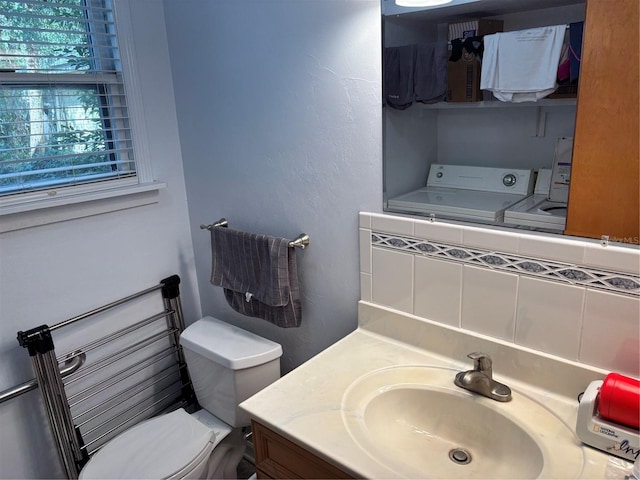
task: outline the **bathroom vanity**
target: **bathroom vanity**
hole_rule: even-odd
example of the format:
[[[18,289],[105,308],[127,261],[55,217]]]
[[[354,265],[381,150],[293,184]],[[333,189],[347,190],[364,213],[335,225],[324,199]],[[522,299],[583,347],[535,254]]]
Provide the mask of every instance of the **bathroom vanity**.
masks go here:
[[[252,417],[258,478],[537,478],[603,478],[611,463],[619,460],[582,444],[574,434],[579,394],[594,380],[602,379],[608,372],[495,340],[460,329],[445,326],[365,302],[360,302],[358,329],[241,404],[241,409]],[[511,388],[514,396],[510,402],[499,402],[457,387],[453,381],[457,372],[472,369],[473,363],[466,355],[475,351],[486,352],[493,360],[493,377]]]
[[[302,447],[276,433],[258,422],[253,421],[252,426],[256,467],[258,478],[320,478],[324,479],[349,478],[353,477]]]

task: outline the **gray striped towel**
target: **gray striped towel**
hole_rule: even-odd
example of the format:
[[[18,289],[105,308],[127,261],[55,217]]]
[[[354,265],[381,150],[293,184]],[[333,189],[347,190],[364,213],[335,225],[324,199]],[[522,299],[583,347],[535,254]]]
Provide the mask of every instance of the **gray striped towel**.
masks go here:
[[[301,322],[301,306],[298,283],[295,251],[287,239],[248,233],[221,227],[211,228],[212,262],[211,284],[224,288],[226,300],[233,309],[245,315],[264,319],[280,327],[298,327]]]

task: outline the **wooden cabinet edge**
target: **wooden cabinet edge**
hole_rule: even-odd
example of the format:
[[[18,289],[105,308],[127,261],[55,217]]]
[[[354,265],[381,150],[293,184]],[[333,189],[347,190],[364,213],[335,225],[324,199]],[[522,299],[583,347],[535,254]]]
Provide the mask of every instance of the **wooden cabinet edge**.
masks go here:
[[[348,479],[353,477],[325,460],[320,458],[302,447],[276,433],[252,419],[252,426],[256,469],[258,478],[278,478],[282,479],[295,478],[313,478],[336,479],[341,478]]]
[[[600,238],[605,234],[611,241],[635,244],[640,243],[640,194],[638,184],[640,157],[638,142],[638,49],[620,49],[619,46],[637,43],[639,13],[638,0],[619,0],[612,10],[609,0],[589,0],[586,5],[586,14],[577,109],[571,177],[565,234],[582,237]]]

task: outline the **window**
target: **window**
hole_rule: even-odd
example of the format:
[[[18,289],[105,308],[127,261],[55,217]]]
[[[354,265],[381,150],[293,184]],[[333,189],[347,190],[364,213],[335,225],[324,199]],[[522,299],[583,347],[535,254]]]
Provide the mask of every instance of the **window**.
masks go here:
[[[138,184],[133,152],[132,138],[120,58],[117,46],[114,16],[110,0],[0,0],[0,200],[11,203],[54,196]]]

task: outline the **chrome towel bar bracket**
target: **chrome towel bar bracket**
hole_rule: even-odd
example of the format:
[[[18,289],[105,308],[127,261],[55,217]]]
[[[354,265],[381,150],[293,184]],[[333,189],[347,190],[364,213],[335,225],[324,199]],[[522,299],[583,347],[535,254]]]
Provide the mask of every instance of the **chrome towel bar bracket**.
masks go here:
[[[302,232],[300,235],[293,240],[289,242],[289,246],[297,248],[304,249],[310,244],[310,236]],[[224,218],[222,218],[216,222],[212,224],[207,225],[201,224],[200,229],[212,230],[213,228],[220,227],[228,227],[228,221]]]
[[[228,227],[228,221],[224,218],[222,218],[216,222],[212,224],[208,225],[201,224],[199,229],[205,229],[210,231],[211,230],[216,227]]]

